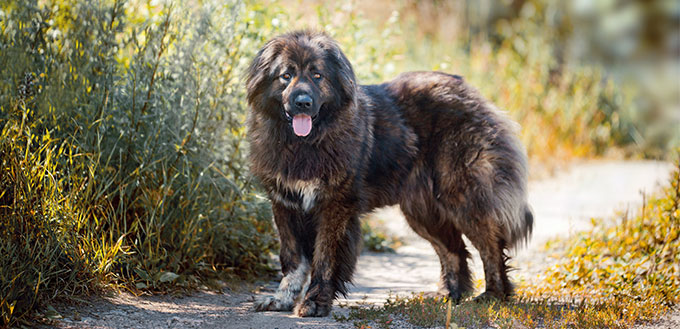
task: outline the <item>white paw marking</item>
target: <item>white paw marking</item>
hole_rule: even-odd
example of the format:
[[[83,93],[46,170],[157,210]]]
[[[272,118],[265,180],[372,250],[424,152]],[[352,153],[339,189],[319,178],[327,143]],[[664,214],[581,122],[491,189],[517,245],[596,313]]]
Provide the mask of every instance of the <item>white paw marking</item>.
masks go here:
[[[292,310],[298,296],[303,295],[309,283],[310,277],[310,267],[308,261],[303,257],[298,267],[293,271],[287,274],[281,281],[274,295],[261,298],[256,302],[256,309],[261,310]]]

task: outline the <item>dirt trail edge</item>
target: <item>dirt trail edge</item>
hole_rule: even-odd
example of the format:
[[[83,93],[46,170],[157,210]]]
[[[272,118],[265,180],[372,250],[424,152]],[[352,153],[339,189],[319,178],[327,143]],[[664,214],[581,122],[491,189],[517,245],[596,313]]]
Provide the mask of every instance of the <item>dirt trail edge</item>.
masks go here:
[[[668,179],[673,164],[649,161],[590,161],[571,165],[568,169],[549,179],[529,182],[529,200],[534,210],[535,225],[532,239],[528,246],[515,253],[513,264],[518,269],[510,274],[515,281],[529,279],[538,274],[546,265],[542,247],[549,238],[564,237],[589,227],[591,217],[610,217],[618,210],[636,211],[641,203],[641,191],[652,194]],[[221,294],[203,291],[184,297],[159,296],[137,297],[127,294],[95,299],[91,305],[74,308],[57,307],[65,317],[56,324],[61,328],[312,328],[351,328],[353,324],[334,322],[333,317],[319,318],[297,318],[286,312],[253,312],[253,300],[257,295],[270,294],[277,285],[273,282],[254,292],[225,292]],[[338,307],[339,304],[382,303],[390,295],[409,295],[413,292],[435,291],[439,275],[439,263],[436,255],[428,243],[414,234],[406,224],[398,208],[386,208],[375,213],[390,233],[401,237],[406,243],[393,254],[363,253],[359,259],[353,286],[347,298],[336,301],[333,313],[346,314],[348,310]],[[475,279],[482,279],[481,262],[474,251],[472,265]],[[670,314],[661,327],[667,327],[669,323],[679,324],[678,314]]]

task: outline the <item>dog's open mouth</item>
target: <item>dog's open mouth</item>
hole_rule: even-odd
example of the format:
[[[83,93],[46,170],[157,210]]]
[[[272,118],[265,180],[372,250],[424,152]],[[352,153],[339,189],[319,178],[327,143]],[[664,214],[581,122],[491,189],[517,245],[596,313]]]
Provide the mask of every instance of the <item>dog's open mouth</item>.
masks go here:
[[[300,137],[304,137],[310,134],[312,129],[313,123],[318,115],[311,116],[307,114],[296,114],[295,116],[291,116],[287,111],[284,111],[286,118],[291,125],[295,134]]]

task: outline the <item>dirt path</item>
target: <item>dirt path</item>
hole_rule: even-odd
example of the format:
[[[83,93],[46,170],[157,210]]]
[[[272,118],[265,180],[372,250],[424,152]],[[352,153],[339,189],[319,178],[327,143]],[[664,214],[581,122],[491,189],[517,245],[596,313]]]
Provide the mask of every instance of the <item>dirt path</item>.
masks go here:
[[[518,270],[512,273],[515,280],[530,279],[545,267],[542,247],[548,239],[559,236],[564,237],[589,227],[590,217],[609,217],[617,210],[636,210],[641,202],[640,192],[653,193],[668,177],[672,164],[646,161],[629,162],[594,161],[574,165],[569,169],[549,179],[531,182],[529,189],[529,200],[534,209],[536,222],[533,237],[528,246],[516,253],[513,263]],[[253,311],[253,299],[255,295],[272,293],[276,283],[271,283],[256,292],[227,292],[220,294],[200,292],[188,297],[155,296],[149,297],[136,297],[125,294],[95,300],[91,306],[77,308],[78,315],[72,314],[59,322],[58,327],[65,328],[299,328],[351,328],[351,323],[337,323],[330,317],[318,319],[298,318],[286,313]],[[434,291],[439,277],[439,265],[437,257],[429,244],[414,234],[406,224],[398,209],[388,208],[375,213],[388,231],[403,238],[406,244],[394,254],[365,253],[360,257],[354,284],[347,298],[337,301],[333,313],[347,313],[337,304],[382,303],[390,294],[409,295],[413,292]],[[474,278],[483,278],[478,255],[473,255]],[[678,320],[675,313],[667,321]],[[73,310],[64,310],[63,314],[70,314]]]

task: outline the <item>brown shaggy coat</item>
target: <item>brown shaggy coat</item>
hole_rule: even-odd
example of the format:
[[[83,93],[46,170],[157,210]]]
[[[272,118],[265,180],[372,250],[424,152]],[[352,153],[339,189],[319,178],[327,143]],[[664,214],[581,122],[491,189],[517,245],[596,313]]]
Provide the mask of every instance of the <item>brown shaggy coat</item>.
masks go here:
[[[257,310],[294,310],[298,316],[327,316],[337,294],[346,294],[360,249],[360,215],[382,206],[398,204],[413,230],[431,243],[441,260],[441,292],[458,301],[473,289],[467,261],[469,254],[462,239],[463,233],[480,253],[485,271],[486,291],[481,297],[505,298],[513,292],[508,278],[505,251],[528,238],[534,222],[526,198],[527,158],[516,136],[517,125],[497,110],[458,76],[435,72],[413,72],[400,75],[392,81],[378,85],[358,85],[351,65],[336,43],[324,33],[299,31],[277,37],[267,43],[252,62],[247,79],[248,101],[251,107],[248,122],[251,169],[269,195],[281,243],[280,257],[284,276],[275,295],[256,302]]]

